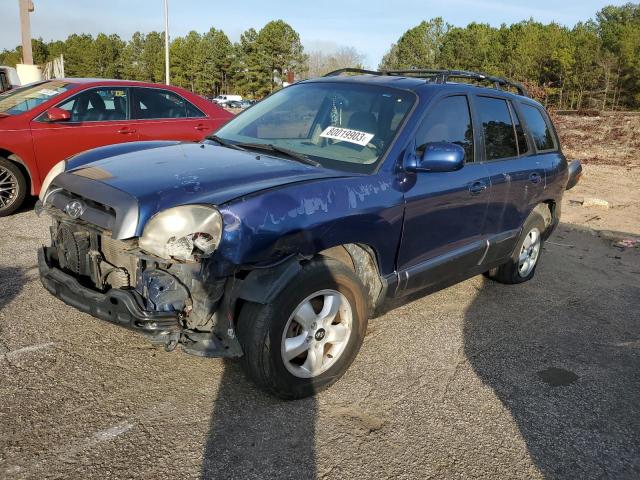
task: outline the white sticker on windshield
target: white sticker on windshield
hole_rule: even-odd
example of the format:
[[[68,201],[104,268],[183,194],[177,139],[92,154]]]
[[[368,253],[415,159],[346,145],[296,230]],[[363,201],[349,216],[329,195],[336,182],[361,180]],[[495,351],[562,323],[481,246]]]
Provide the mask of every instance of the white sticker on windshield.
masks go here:
[[[372,134],[356,130],[348,129],[339,127],[329,126],[319,135],[321,137],[344,141],[357,144],[365,147],[375,136]]]
[[[58,94],[58,92],[54,90],[48,89],[42,89],[37,92],[37,93],[47,96],[53,96]]]

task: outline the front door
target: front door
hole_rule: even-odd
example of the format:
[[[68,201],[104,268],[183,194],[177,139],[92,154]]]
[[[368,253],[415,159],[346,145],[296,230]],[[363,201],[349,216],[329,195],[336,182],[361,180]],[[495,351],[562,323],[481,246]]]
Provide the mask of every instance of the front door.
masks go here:
[[[62,102],[57,107],[69,111],[71,119],[67,121],[53,122],[47,121],[44,114],[32,121],[31,126],[35,154],[39,168],[43,176],[58,162],[74,154],[97,147],[138,140],[138,134],[128,114],[128,89],[113,86],[88,89]]]
[[[426,143],[437,142],[448,142],[458,144],[465,149],[465,166],[456,172],[427,172],[412,174],[408,183],[414,183],[405,194],[406,206],[404,228],[398,259],[398,270],[400,275],[399,294],[407,294],[465,273],[478,264],[486,250],[486,242],[483,232],[491,188],[488,172],[484,163],[475,162],[475,139],[468,98],[462,94],[443,98],[430,109],[418,131],[416,142],[418,154],[422,152]]]

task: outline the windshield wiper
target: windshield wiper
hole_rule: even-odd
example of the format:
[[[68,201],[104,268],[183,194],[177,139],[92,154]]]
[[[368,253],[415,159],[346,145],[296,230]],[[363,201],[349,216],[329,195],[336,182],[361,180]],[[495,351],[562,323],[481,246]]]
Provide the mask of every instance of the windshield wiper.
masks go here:
[[[271,152],[276,152],[282,154],[291,159],[298,161],[304,164],[309,165],[320,168],[321,164],[305,155],[273,144],[251,143],[240,143],[239,145],[247,149],[268,151]]]
[[[216,135],[212,134],[205,137],[206,140],[211,140],[216,142],[222,146],[225,147],[243,151],[246,151],[246,149],[240,146],[222,139]]]

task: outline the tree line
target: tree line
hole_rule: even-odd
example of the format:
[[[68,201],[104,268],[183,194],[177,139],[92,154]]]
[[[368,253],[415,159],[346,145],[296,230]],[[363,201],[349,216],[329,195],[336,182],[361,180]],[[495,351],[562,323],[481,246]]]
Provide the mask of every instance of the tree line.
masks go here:
[[[480,23],[472,23],[464,27],[453,27],[440,18],[425,21],[405,32],[384,56],[380,68],[386,69],[441,68],[471,70],[508,78],[524,83],[533,95],[548,105],[561,109],[595,108],[599,109],[636,108],[640,106],[640,4],[629,3],[623,6],[608,6],[599,11],[594,19],[578,23],[572,29],[555,23],[545,24],[529,20],[496,28]]]
[[[437,68],[471,70],[504,77],[524,83],[534,96],[549,106],[561,109],[627,109],[640,107],[640,4],[629,3],[622,6],[606,6],[594,18],[569,28],[555,23],[545,24],[531,20],[497,27],[474,22],[464,27],[453,27],[440,18],[425,21],[406,31],[384,56],[379,69],[426,69]],[[281,86],[291,71],[297,79],[318,76],[337,68],[363,65],[365,57],[351,47],[344,47],[334,52],[305,52],[298,33],[284,21],[275,19],[259,30],[250,28],[241,35],[238,42],[232,43],[223,31],[213,28],[203,34],[194,31],[171,40],[171,83],[201,94],[237,93],[259,99]],[[164,82],[164,34],[158,32],[136,33],[126,42],[117,35],[72,34],[64,41],[33,40],[34,62],[41,63],[64,53],[66,75],[72,77],[123,78],[156,82]],[[13,65],[21,60],[21,48],[0,52],[0,64]]]

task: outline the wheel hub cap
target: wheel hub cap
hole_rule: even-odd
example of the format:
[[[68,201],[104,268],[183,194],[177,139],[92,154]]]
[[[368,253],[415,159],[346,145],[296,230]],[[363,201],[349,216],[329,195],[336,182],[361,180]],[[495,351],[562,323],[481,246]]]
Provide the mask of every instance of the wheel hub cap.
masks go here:
[[[518,260],[518,274],[523,278],[528,276],[536,265],[541,245],[541,239],[540,230],[537,228],[533,228],[526,236],[522,246]]]
[[[351,334],[353,318],[351,306],[345,296],[334,290],[322,290],[311,295],[302,301],[294,310],[287,323],[283,333],[281,351],[283,362],[287,370],[295,376],[301,378],[311,378],[319,375],[331,368],[343,353],[347,345]]]

